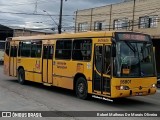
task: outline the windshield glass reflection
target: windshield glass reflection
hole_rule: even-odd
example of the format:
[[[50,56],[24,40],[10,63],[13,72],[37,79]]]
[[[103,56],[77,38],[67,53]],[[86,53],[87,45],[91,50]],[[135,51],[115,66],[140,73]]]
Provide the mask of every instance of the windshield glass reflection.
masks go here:
[[[152,44],[148,43],[140,42],[142,43],[136,42],[120,41],[122,42],[118,42],[116,47],[117,49],[117,55],[114,63],[115,67],[115,73],[117,77],[142,77],[153,76],[155,75],[154,62],[153,55]]]

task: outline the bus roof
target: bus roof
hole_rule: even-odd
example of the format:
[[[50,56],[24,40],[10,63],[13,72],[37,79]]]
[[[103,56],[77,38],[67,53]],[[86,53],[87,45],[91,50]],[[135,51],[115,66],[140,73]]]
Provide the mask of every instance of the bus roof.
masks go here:
[[[130,32],[128,31],[89,31],[89,32],[73,33],[64,33],[60,34],[44,35],[30,36],[26,36],[14,37],[7,39],[10,40],[43,40],[47,39],[45,40],[49,39],[47,40],[52,39],[60,39],[67,38],[65,39],[70,38],[84,38],[99,37],[110,37],[114,36],[114,33],[117,32]],[[141,34],[143,34],[142,32]]]
[[[79,37],[83,38],[82,37],[86,38],[93,37],[102,37],[109,36],[109,37],[113,36],[114,31],[107,31],[109,32],[103,31],[99,31],[101,32],[88,32],[74,33],[65,33],[59,34],[45,35],[30,36],[27,36],[13,37],[12,36],[12,40],[33,40],[48,39],[58,39],[63,38],[61,39],[66,38],[81,38]]]

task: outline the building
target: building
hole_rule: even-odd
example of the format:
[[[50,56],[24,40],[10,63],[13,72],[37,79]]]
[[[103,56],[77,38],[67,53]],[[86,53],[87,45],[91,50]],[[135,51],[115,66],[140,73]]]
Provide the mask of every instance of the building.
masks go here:
[[[19,27],[11,27],[5,26],[0,24],[0,40],[4,40],[8,37],[12,37],[25,36],[40,35],[52,34],[54,32],[39,29],[35,30],[37,29],[33,30],[32,28],[32,30]]]
[[[53,32],[52,30],[52,33],[50,29],[50,31],[45,30],[41,30],[41,29],[38,30],[34,29],[36,30],[31,30],[18,27],[11,27],[5,26],[0,24],[0,64],[2,64],[4,59],[4,54],[5,44],[4,40],[5,41],[7,37],[12,37],[25,36],[40,35],[52,34]]]
[[[160,1],[158,0],[125,0],[124,2],[108,5],[92,8],[82,10],[78,10],[76,11],[75,22],[75,32],[95,31],[106,30],[130,31],[141,32],[146,33],[151,35],[155,49],[155,53],[157,68],[158,73],[160,73],[160,55],[159,57],[160,51]]]
[[[131,30],[143,32],[151,34],[154,37],[160,37],[160,32],[159,34],[160,26],[159,18],[160,12],[160,4],[159,0],[128,0],[125,2],[114,4],[108,5],[95,8],[86,9],[84,10],[80,10],[76,11],[76,19],[75,17],[76,23],[76,27],[75,31],[78,32],[94,30]]]

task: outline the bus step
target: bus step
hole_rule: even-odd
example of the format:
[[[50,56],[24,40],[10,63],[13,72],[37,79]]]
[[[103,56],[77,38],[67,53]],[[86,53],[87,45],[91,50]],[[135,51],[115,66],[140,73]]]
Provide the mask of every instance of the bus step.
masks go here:
[[[43,83],[43,85],[48,86],[52,86],[52,84],[47,83]]]

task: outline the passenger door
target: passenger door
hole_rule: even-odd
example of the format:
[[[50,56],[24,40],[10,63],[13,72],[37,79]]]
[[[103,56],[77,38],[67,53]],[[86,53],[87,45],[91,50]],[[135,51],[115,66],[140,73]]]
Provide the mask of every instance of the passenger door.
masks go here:
[[[105,44],[97,44],[95,45],[94,58],[94,68],[93,72],[94,70],[93,79],[93,92],[101,94],[110,95],[111,89],[110,91],[111,85],[111,53],[110,46]]]
[[[17,46],[15,45],[11,45],[10,50],[10,73],[9,71],[10,76],[16,76],[17,74],[17,69],[16,71],[17,67]]]
[[[42,81],[45,83],[53,83],[52,79],[53,77],[52,78],[53,70],[53,60],[54,46],[52,45],[44,44],[43,47],[43,51],[42,66],[43,66],[42,71],[42,79],[43,77]]]

